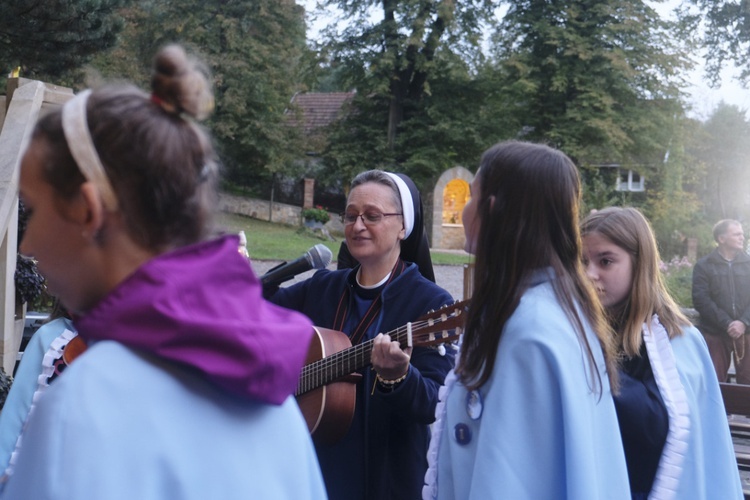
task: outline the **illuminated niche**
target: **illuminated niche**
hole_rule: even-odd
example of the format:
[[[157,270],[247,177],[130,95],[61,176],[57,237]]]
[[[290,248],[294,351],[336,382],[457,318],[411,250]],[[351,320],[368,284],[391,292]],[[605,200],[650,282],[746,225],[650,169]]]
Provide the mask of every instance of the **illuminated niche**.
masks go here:
[[[448,182],[443,192],[443,201],[442,224],[462,224],[462,215],[463,209],[470,197],[469,185],[466,181],[459,179],[454,179]]]

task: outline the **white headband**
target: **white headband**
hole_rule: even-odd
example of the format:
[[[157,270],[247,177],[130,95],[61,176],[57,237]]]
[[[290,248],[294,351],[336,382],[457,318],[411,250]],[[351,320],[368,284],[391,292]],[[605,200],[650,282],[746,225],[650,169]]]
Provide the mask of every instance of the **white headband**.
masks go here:
[[[92,90],[87,89],[65,103],[62,109],[62,125],[67,144],[76,163],[85,178],[95,186],[101,197],[105,208],[110,211],[115,211],[118,206],[117,198],[94,146],[88,127],[86,113],[86,104]]]
[[[412,232],[414,225],[414,220],[415,216],[414,209],[414,204],[411,192],[405,182],[398,175],[388,172],[385,173],[392,178],[396,184],[400,193],[405,231],[405,235],[404,239],[408,238]]]

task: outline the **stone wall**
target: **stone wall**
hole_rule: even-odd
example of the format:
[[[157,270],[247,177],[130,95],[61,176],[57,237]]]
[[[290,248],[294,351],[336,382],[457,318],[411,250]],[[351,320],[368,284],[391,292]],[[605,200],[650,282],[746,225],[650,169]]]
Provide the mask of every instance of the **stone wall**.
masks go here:
[[[465,246],[465,234],[463,225],[459,224],[442,224],[442,238],[440,248],[444,249],[459,250],[463,250]]]
[[[299,226],[302,224],[301,207],[297,206],[274,202],[271,209],[271,201],[242,197],[221,192],[219,202],[219,209],[225,212],[243,215],[262,220],[285,224],[292,226]],[[329,213],[331,219],[325,226],[329,231],[338,232],[343,232],[343,227],[337,214]]]
[[[297,226],[301,225],[301,207],[274,202],[272,205],[270,201],[242,197],[225,193],[220,193],[219,209],[223,211],[247,216],[262,220]]]

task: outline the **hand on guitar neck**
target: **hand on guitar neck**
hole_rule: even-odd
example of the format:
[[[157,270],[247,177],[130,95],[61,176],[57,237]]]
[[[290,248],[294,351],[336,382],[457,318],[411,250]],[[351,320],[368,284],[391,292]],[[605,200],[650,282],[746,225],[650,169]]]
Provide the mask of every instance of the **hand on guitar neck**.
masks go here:
[[[400,378],[408,372],[412,350],[411,346],[402,347],[398,341],[392,340],[388,334],[379,333],[373,340],[371,355],[371,363],[380,378],[387,380],[395,380]]]
[[[347,336],[341,332],[314,326],[315,334],[311,344],[306,363],[302,370],[296,394],[297,400],[312,435],[316,442],[331,444],[339,440],[348,430],[354,411],[356,396],[356,382],[360,377],[357,371],[371,364],[378,370],[378,363],[382,371],[377,371],[384,380],[396,380],[407,373],[412,346],[426,346],[444,344],[456,340],[463,332],[464,319],[463,315],[470,301],[461,301],[426,314],[418,319],[385,334],[380,334],[371,340],[352,346]],[[381,349],[390,354],[387,358]],[[395,357],[397,362],[389,364]]]

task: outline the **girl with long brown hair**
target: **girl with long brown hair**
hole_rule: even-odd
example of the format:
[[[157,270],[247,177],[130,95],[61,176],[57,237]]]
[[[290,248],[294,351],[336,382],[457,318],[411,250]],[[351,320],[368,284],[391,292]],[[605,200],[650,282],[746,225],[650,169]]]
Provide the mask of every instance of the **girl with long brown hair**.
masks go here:
[[[580,183],[576,167],[565,154],[546,146],[515,141],[497,144],[484,153],[463,215],[468,251],[476,255],[474,290],[455,373],[448,376],[437,414],[438,420],[431,445],[424,497],[446,499],[558,499],[629,498],[626,469],[611,392],[617,376],[612,338],[600,304],[582,266],[578,220]]]

